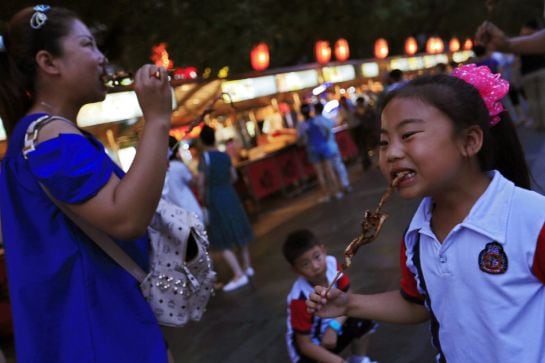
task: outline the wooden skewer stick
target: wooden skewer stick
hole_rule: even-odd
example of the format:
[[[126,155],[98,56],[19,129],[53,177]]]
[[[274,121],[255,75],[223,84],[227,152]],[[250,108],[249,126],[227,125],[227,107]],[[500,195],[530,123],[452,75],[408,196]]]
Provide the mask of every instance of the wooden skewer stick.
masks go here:
[[[396,187],[403,177],[404,177],[410,172],[403,172],[396,176],[388,188],[381,197],[377,207],[373,213],[368,210],[364,211],[364,216],[361,223],[362,231],[360,235],[349,243],[344,252],[344,257],[345,261],[342,265],[342,270],[348,269],[351,264],[351,260],[359,248],[361,246],[369,243],[375,240],[383,225],[388,215],[380,212],[380,211],[384,204],[389,198]],[[326,290],[326,295],[344,272],[338,271],[335,277]]]

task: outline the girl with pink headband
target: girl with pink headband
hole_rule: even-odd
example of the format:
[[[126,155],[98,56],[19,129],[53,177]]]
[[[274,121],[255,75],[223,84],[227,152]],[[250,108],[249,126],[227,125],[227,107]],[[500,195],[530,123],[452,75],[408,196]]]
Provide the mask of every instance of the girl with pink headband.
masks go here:
[[[379,161],[382,173],[390,181],[400,174],[405,175],[396,186],[400,196],[407,199],[423,198],[403,236],[400,255],[401,265],[400,289],[372,295],[351,294],[332,289],[326,296],[326,287],[317,287],[307,302],[308,311],[323,317],[348,316],[402,324],[430,322],[433,343],[437,350],[437,362],[542,362],[545,355],[545,214],[545,197],[530,190],[530,179],[522,148],[512,123],[500,100],[508,93],[508,83],[485,68],[470,64],[455,69],[452,74],[420,77],[386,96],[381,111],[381,135]]]

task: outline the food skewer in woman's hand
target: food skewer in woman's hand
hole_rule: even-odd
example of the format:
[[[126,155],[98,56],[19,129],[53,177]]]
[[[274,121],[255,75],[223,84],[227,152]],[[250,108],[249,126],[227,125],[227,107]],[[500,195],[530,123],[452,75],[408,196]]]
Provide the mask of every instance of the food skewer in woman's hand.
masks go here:
[[[397,175],[382,196],[377,207],[374,212],[367,210],[364,212],[364,216],[361,223],[362,231],[360,235],[351,241],[344,251],[344,263],[341,265],[343,270],[350,267],[352,258],[356,253],[360,246],[367,244],[375,240],[383,226],[384,221],[387,219],[388,215],[380,212],[382,207],[403,177],[404,177],[410,172],[402,172]],[[343,272],[339,271],[331,283],[326,291],[326,295],[336,282]]]

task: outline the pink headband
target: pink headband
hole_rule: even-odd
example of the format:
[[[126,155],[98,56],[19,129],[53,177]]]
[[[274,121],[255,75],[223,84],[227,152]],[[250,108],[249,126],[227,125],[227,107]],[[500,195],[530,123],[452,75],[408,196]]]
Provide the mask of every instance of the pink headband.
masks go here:
[[[475,87],[479,92],[488,110],[490,117],[490,126],[496,125],[500,120],[499,114],[504,110],[501,100],[508,92],[509,88],[509,84],[506,80],[502,79],[500,74],[493,74],[487,66],[478,66],[474,64],[470,64],[460,66],[453,70],[451,75],[461,79]]]

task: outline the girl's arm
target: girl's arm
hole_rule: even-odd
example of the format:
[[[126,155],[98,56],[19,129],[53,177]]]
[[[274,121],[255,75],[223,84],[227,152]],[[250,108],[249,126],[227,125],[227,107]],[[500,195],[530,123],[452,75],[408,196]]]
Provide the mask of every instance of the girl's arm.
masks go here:
[[[335,317],[343,315],[354,317],[381,321],[389,323],[408,324],[420,323],[429,319],[429,313],[423,305],[410,302],[403,298],[399,291],[393,291],[371,295],[365,295],[348,293],[344,293],[337,289],[332,289],[325,298],[326,287],[317,286],[306,302],[309,312],[314,313],[322,317]]]
[[[151,76],[151,65],[146,65],[139,69],[135,77],[135,89],[146,121],[134,161],[124,178],[120,179],[112,174],[109,180],[95,196],[81,204],[66,204],[69,208],[79,216],[94,226],[115,238],[129,240],[143,235],[154,213],[162,192],[164,178],[168,164],[167,159],[168,132],[170,128],[171,100],[171,92],[165,71],[163,70],[161,80]],[[55,121],[45,126],[40,134],[40,141],[55,137],[61,133],[80,133],[76,128],[62,121]]]

